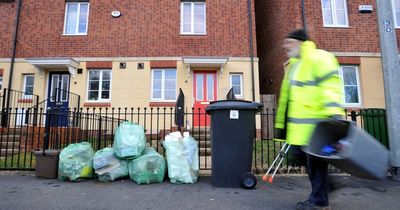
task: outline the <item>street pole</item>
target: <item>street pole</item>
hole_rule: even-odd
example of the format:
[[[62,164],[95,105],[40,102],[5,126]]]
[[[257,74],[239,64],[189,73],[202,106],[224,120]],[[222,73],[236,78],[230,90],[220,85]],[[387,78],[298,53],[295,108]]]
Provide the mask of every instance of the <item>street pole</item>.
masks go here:
[[[387,126],[389,139],[390,155],[390,163],[391,167],[390,172],[393,179],[399,181],[400,179],[400,132],[397,131],[400,127],[400,80],[398,48],[393,17],[392,5],[391,1],[385,0],[377,0],[377,10],[379,30],[380,37],[381,51],[383,73],[385,94],[385,99],[387,114]]]

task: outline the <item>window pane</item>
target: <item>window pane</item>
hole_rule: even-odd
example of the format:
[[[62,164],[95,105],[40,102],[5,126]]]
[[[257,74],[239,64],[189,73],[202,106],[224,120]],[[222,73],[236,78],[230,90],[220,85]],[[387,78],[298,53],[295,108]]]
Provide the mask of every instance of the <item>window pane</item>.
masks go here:
[[[99,80],[100,76],[100,71],[90,71],[89,74],[89,80]]]
[[[236,95],[240,95],[240,96],[242,95],[241,84],[241,75],[231,75],[231,85],[233,89],[233,93]]]
[[[109,71],[102,71],[102,80],[105,81],[110,81],[111,79],[111,72]]]
[[[203,3],[195,3],[194,6],[194,13],[197,14],[204,14],[205,6],[205,4]]]
[[[183,14],[191,14],[191,3],[183,3]]]
[[[191,32],[191,24],[183,24],[183,32],[187,33]]]
[[[346,20],[346,14],[344,10],[338,10],[336,11],[337,25],[347,25]]]
[[[331,0],[323,0],[322,3],[322,8],[325,8],[323,9],[328,8],[330,9],[331,7]]]
[[[103,81],[102,84],[102,91],[109,90],[110,90],[110,81]]]
[[[185,24],[189,24],[190,26],[191,22],[191,14],[190,13],[188,14],[184,14],[183,17],[183,23]]]
[[[25,91],[26,93],[26,95],[32,95],[33,93],[33,87],[26,87]]]
[[[175,91],[173,90],[166,90],[165,93],[165,99],[163,100],[175,100],[176,99],[175,96]]]
[[[358,91],[357,86],[349,86],[345,87],[345,102],[348,103],[359,103],[358,95]]]
[[[194,33],[205,33],[205,14],[204,12],[205,8],[205,4],[201,3],[196,3],[198,4],[194,4]]]
[[[59,79],[58,75],[53,75],[52,78],[51,93],[51,101],[54,101],[56,98],[56,88],[58,88],[58,77]]]
[[[194,27],[194,33],[205,33],[205,25],[203,24],[195,24]]]
[[[88,96],[89,94],[89,100],[98,100],[98,95],[99,91],[89,91]]]
[[[345,85],[357,85],[357,79],[355,69],[351,67],[343,67],[343,81]]]
[[[79,24],[78,32],[81,33],[86,33],[86,25],[88,14],[88,4],[79,4],[81,5],[80,7]]]
[[[395,12],[396,20],[397,25],[395,26],[400,26],[400,11],[396,11],[398,12]]]
[[[335,5],[336,9],[339,9],[344,10],[345,9],[345,5],[344,2],[345,4],[344,0],[335,0]]]
[[[176,71],[174,70],[168,70],[166,71],[165,72],[165,79],[175,79],[176,77]]]
[[[78,4],[68,4],[67,9],[67,13],[66,28],[65,33],[68,34],[73,34],[75,33],[75,29],[77,24],[77,19],[76,21],[77,16]]]
[[[89,91],[94,90],[99,90],[99,81],[93,81],[89,82]]]
[[[162,79],[162,71],[153,71],[153,79],[159,80]]]
[[[104,99],[109,99],[109,97],[110,91],[102,91],[101,94],[101,98]]]
[[[204,97],[203,96],[203,75],[197,75],[196,78],[196,100],[198,101],[202,101]]]
[[[34,77],[32,76],[26,76],[26,85],[29,86],[33,86],[34,82]]]
[[[393,2],[393,6],[395,9],[396,10],[400,10],[400,0],[394,0]]]
[[[161,90],[157,90],[153,89],[153,98],[156,99],[161,99]]]
[[[214,99],[214,79],[213,75],[209,74],[207,74],[207,100],[209,101],[213,101]]]
[[[329,9],[324,9],[323,12],[323,20],[325,25],[331,25],[333,24],[333,20],[331,19],[333,19],[331,10]]]

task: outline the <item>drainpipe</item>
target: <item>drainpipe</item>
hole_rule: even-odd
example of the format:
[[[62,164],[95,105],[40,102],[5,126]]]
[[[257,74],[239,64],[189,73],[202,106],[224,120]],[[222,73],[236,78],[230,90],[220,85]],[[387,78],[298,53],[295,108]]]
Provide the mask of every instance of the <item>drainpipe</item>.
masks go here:
[[[253,0],[248,0],[248,6],[249,24],[249,45],[250,55],[251,69],[252,87],[252,101],[255,101],[255,92],[254,75],[254,60],[253,45],[253,41],[252,18],[251,1]]]
[[[19,0],[16,17],[15,24],[15,28],[13,41],[12,56],[11,61],[9,74],[8,89],[10,90],[12,86],[12,81],[14,66],[15,59],[16,53],[17,41],[19,25],[20,12],[22,4],[22,0]],[[7,106],[7,108],[9,104],[8,102]],[[9,99],[9,94],[8,97]]]
[[[19,0],[17,11],[15,23],[15,28],[13,42],[12,52],[12,56],[10,66],[9,76],[8,85],[8,89],[6,99],[6,106],[1,117],[1,125],[2,127],[6,127],[8,124],[8,115],[10,103],[10,97],[11,93],[12,81],[14,66],[16,51],[19,23],[20,11],[22,3],[22,0]],[[2,107],[3,109],[4,109],[4,107]]]
[[[302,11],[301,9],[302,14],[302,18],[303,28],[306,32],[307,30],[306,20],[305,9],[304,0],[301,0],[301,5]]]

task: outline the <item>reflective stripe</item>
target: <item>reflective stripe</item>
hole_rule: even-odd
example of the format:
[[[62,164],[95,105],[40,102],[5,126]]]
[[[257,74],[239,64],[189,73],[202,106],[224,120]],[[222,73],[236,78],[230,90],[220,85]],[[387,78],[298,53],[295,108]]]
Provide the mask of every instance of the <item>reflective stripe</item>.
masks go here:
[[[291,80],[290,84],[294,86],[300,86],[298,87],[309,86],[317,86],[317,85],[316,81],[308,81],[302,82],[304,81]]]
[[[332,71],[326,75],[322,77],[316,78],[316,83],[319,84],[323,82],[325,80],[329,78],[334,75],[338,75],[339,73],[339,71],[337,70],[333,71]]]
[[[315,124],[322,121],[326,120],[326,118],[296,118],[288,117],[288,121],[289,123],[302,124]]]
[[[317,78],[313,81],[299,81],[292,79],[290,82],[291,85],[296,86],[302,87],[305,86],[316,86],[318,85],[327,79],[334,75],[338,75],[336,74],[340,73],[336,70],[335,70],[322,77]]]
[[[326,103],[325,107],[336,107],[341,108],[342,107],[341,104],[340,104],[336,102],[332,102],[327,104]]]

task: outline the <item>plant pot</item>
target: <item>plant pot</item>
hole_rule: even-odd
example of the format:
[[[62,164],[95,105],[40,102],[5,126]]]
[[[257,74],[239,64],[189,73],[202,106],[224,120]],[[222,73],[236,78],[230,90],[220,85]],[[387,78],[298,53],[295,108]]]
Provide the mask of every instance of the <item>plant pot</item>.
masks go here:
[[[35,151],[36,163],[35,169],[36,171],[36,176],[39,177],[52,179],[57,178],[58,174],[58,167],[59,155],[60,151],[58,150],[45,150],[45,153],[43,153],[43,150],[37,150]]]

